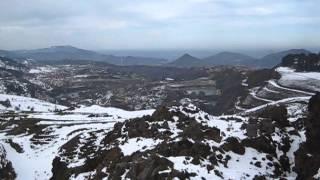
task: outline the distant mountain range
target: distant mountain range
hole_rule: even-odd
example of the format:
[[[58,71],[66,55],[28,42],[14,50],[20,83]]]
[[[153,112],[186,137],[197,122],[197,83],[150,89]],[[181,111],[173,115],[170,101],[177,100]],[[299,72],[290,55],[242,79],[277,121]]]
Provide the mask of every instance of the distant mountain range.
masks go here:
[[[201,60],[197,58],[192,56],[189,54],[185,54],[183,55],[174,61],[168,64],[169,66],[186,67],[190,67],[197,66],[201,65]]]
[[[167,64],[168,66],[187,67],[204,66],[227,65],[236,65],[253,67],[264,68],[270,68],[275,66],[281,63],[282,58],[287,55],[290,54],[309,54],[312,52],[302,49],[290,49],[292,50],[281,51],[281,52],[269,54],[259,59],[255,58],[252,57],[244,54],[231,52],[223,52],[201,59],[199,59],[188,54],[185,54],[174,61]]]
[[[124,56],[119,56],[107,55],[93,51],[78,48],[71,46],[51,46],[53,47],[31,50],[26,50],[8,51],[0,50],[0,55],[16,59],[16,60],[23,59],[32,59],[36,61],[48,61],[71,60],[84,60],[101,61],[117,65],[159,65],[167,63],[167,60],[158,58],[146,57]]]
[[[179,67],[199,67],[204,66],[227,65],[235,65],[255,67],[262,68],[269,68],[279,64],[284,56],[291,54],[299,54],[303,53],[308,54],[312,52],[302,49],[294,49],[283,51],[276,53],[269,54],[259,59],[244,54],[232,52],[222,52],[202,59],[186,54],[171,62],[165,59],[149,57],[127,56],[119,56],[109,55],[102,53],[94,51],[82,49],[71,46],[51,46],[53,47],[39,49],[29,50],[20,50],[12,51],[0,50],[0,56],[10,57],[16,60],[32,59],[39,62],[57,61],[66,60],[83,60],[100,61],[116,65],[148,65],[152,66],[157,65],[161,65]]]
[[[203,59],[205,65],[244,65],[250,65],[256,61],[254,58],[240,53],[228,52],[222,52],[217,54]]]
[[[303,49],[289,49],[291,50],[282,51],[277,53],[273,53],[265,56],[260,59],[259,60],[258,65],[261,67],[265,67],[269,68],[279,64],[282,60],[282,58],[289,54],[310,54],[311,52],[307,50]]]

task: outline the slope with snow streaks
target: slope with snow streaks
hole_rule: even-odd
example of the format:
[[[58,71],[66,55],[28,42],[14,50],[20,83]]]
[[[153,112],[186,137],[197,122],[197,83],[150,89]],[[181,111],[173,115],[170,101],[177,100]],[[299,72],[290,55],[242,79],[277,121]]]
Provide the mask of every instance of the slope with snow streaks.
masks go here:
[[[107,114],[112,116],[116,116],[117,115],[120,117],[126,118],[130,118],[141,117],[141,115],[150,114],[151,114],[155,111],[153,109],[149,110],[132,111],[128,111],[117,108],[111,107],[102,107],[97,105],[93,105],[88,107],[86,106],[82,106],[70,112],[85,114],[97,113],[98,114]]]
[[[16,176],[16,174],[13,168],[12,169],[12,164],[7,158],[7,153],[2,144],[0,144],[0,179],[14,179]]]
[[[98,147],[102,137],[104,137],[107,132],[111,130],[115,123],[124,121],[130,118],[136,118],[152,114],[153,110],[149,110],[134,112],[130,112],[115,108],[104,108],[97,106],[93,108],[88,108],[82,107],[73,111],[62,111],[52,112],[56,109],[67,109],[67,107],[53,104],[36,99],[25,97],[1,94],[0,99],[2,101],[9,99],[10,103],[12,107],[7,108],[3,106],[3,110],[7,113],[0,114],[4,118],[0,123],[0,141],[3,145],[7,153],[7,157],[11,162],[17,174],[17,179],[50,179],[52,176],[52,163],[54,159],[58,154],[60,148],[80,134],[85,137],[92,132],[95,136],[94,145]],[[73,163],[78,164],[82,162],[78,160]],[[19,111],[15,108],[17,105],[20,109]],[[34,111],[29,111],[32,106]],[[32,167],[27,165],[32,163]],[[18,117],[19,121],[16,120]]]
[[[297,119],[293,119],[284,127],[274,120],[275,126],[273,132],[258,131],[258,137],[248,137],[246,128],[251,118],[258,118],[259,122],[263,120],[259,117],[244,115],[212,116],[191,104],[182,106],[176,106],[169,108],[159,108],[151,116],[147,116],[117,123],[110,132],[96,132],[105,136],[95,142],[96,135],[92,132],[76,136],[59,151],[59,160],[56,156],[57,164],[66,164],[67,168],[61,170],[58,166],[54,166],[54,177],[66,175],[72,179],[83,178],[99,178],[112,179],[120,177],[130,179],[137,177],[144,177],[148,179],[164,179],[169,178],[192,179],[250,179],[264,177],[268,179],[281,178],[294,179],[297,175],[294,171],[295,162],[294,153],[299,147],[300,143],[305,142],[304,130],[294,125]],[[294,110],[301,105],[305,108],[306,104],[301,104],[294,99],[281,102],[289,109],[288,117],[298,116]],[[305,111],[298,114],[301,118],[305,117]],[[95,166],[87,165],[94,162]],[[79,176],[73,172],[80,172]]]
[[[301,89],[304,89],[308,91],[320,91],[320,73],[318,72],[295,72],[295,69],[290,68],[286,67],[279,67],[275,70],[281,74],[281,77],[279,81],[277,82],[283,86]]]
[[[6,111],[26,111],[45,112],[50,112],[50,111],[66,109],[66,107],[65,106],[57,105],[50,103],[37,99],[28,97],[18,96],[14,95],[0,94],[0,101],[4,101],[9,100],[10,102],[10,106],[8,107],[1,107],[1,110]]]
[[[315,91],[319,90],[320,78],[320,73],[316,72],[295,72],[295,70],[287,67],[279,67],[274,70],[280,74],[280,79],[270,79],[265,82],[262,86],[252,87],[248,89],[249,93],[243,97],[239,97],[238,102],[236,102],[235,107],[239,112],[246,111],[251,111],[250,108],[254,111],[258,108],[265,107],[268,105],[272,105],[280,103],[283,101],[292,100],[295,98],[300,99],[306,97],[310,97],[315,94]]]

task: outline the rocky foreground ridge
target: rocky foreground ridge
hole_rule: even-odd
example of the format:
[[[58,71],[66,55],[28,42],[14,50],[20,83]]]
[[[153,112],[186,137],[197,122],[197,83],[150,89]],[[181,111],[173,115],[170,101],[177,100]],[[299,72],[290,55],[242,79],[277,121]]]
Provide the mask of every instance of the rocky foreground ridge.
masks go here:
[[[308,179],[317,177],[317,172],[320,166],[319,161],[319,154],[316,147],[320,129],[316,118],[319,114],[320,100],[318,94],[311,98],[308,107],[308,111],[302,118],[298,118],[294,121],[288,121],[288,117],[293,116],[287,110],[295,105],[276,105],[243,116],[212,116],[189,104],[184,106],[168,108],[164,107],[158,109],[150,116],[128,120],[114,124],[113,130],[105,134],[99,145],[94,145],[95,139],[94,133],[76,136],[62,147],[59,152],[59,156],[53,160],[53,179],[76,179],[80,177],[92,179],[172,179],[176,178],[183,179],[262,179],[289,178]],[[304,165],[312,163],[314,168],[310,168]],[[75,165],[70,162],[84,162]]]

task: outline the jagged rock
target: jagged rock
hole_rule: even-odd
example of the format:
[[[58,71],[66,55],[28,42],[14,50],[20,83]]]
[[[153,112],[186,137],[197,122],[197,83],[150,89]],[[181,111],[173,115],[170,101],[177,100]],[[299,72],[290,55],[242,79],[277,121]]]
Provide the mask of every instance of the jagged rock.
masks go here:
[[[180,135],[183,137],[188,137],[197,140],[210,139],[220,143],[221,140],[220,131],[219,129],[214,127],[210,128],[202,125],[199,123],[195,121],[191,121],[193,122],[187,126],[183,129],[183,133]]]
[[[225,140],[227,142],[221,146],[221,148],[227,151],[233,151],[235,153],[242,155],[245,153],[245,149],[241,143],[240,144],[236,137],[230,137]]]
[[[295,155],[295,165],[294,169],[297,173],[298,175],[297,179],[300,180],[309,179],[313,179],[313,177],[317,172],[320,167],[320,155],[318,154],[310,154],[305,144],[304,144],[300,146],[300,148],[294,153]]]
[[[249,147],[251,147],[259,151],[260,152],[268,153],[269,154],[276,155],[276,149],[271,140],[265,136],[259,136],[261,137],[246,139],[242,140],[241,144],[244,146]]]
[[[7,161],[6,152],[3,146],[0,143],[0,179],[7,180],[12,180],[16,178],[16,174],[14,168],[13,169],[12,164],[8,159]]]
[[[286,171],[290,172],[291,170],[290,169],[290,165],[289,158],[287,156],[283,155],[280,157],[279,163],[280,162],[282,168]]]
[[[128,136],[129,138],[140,137],[151,137],[152,135],[151,129],[150,131],[149,128],[149,124],[143,119],[135,119],[137,120],[129,121],[125,124],[125,130],[129,131],[128,132]]]
[[[309,101],[308,108],[309,116],[305,119],[306,133],[306,143],[302,144],[299,149],[295,153],[295,170],[298,175],[297,179],[313,179],[313,176],[317,173],[320,166],[320,146],[319,142],[320,134],[320,94],[318,91]]]
[[[282,138],[282,145],[278,148],[280,149],[285,153],[286,153],[290,150],[291,144],[291,142],[289,136],[284,136],[286,137]]]
[[[287,109],[284,105],[276,105],[272,106],[269,106],[264,109],[257,115],[262,118],[271,119],[271,120],[276,122],[281,128],[285,127],[289,125],[289,121],[287,119],[288,114]]]
[[[220,131],[221,124],[228,125],[228,121],[234,119],[219,119],[217,126],[220,128],[213,127],[213,123],[207,123],[207,121],[214,120],[210,117],[204,118],[199,118],[198,114],[192,114],[193,108],[187,115],[183,109],[181,113],[180,107],[171,109],[161,108],[151,115],[132,119],[119,123],[115,124],[113,130],[107,132],[104,138],[101,142],[101,148],[91,151],[93,153],[92,157],[88,157],[83,165],[73,168],[66,167],[63,171],[56,169],[54,177],[64,173],[66,177],[77,177],[78,174],[85,172],[91,172],[91,179],[118,179],[122,176],[131,179],[171,179],[175,177],[186,179],[194,176],[199,178],[198,174],[188,170],[181,172],[174,167],[172,163],[181,163],[192,166],[205,168],[208,172],[224,178],[229,177],[217,167],[230,168],[233,163],[238,163],[239,159],[235,162],[231,160],[235,157],[231,151],[239,155],[236,156],[246,155],[246,147],[250,147],[267,155],[263,157],[253,156],[251,163],[260,174],[250,174],[244,176],[252,178],[256,175],[262,175],[255,178],[259,178],[263,177],[263,169],[262,161],[268,164],[267,170],[270,174],[264,174],[268,178],[279,178],[291,171],[291,166],[288,160],[287,153],[291,146],[291,140],[285,137],[287,136],[286,128],[280,129],[280,131],[274,132],[273,122],[270,117],[266,118],[253,117],[244,127],[246,129],[251,124],[255,125],[256,130],[261,132],[258,137],[245,138],[240,141],[237,137],[230,136],[232,132],[243,133],[242,131],[236,131],[232,129],[224,131]],[[247,122],[238,121],[234,128],[238,128]],[[76,142],[86,145],[83,141],[74,141],[72,139],[68,142],[76,144]],[[128,153],[125,148],[132,146],[134,150]],[[277,153],[277,149],[283,152],[283,156],[279,157]],[[279,133],[279,139],[273,139],[275,133]],[[176,157],[184,157],[186,160],[177,159],[171,160]],[[87,150],[80,148],[82,152]],[[224,137],[219,134],[225,133]],[[197,112],[203,117],[201,112]],[[299,133],[294,135],[299,137]],[[59,161],[55,164],[63,163]],[[251,122],[254,118],[255,122]],[[150,144],[143,144],[151,142]]]
[[[176,142],[168,143],[170,144],[164,143],[163,143],[160,145],[159,146],[157,152],[162,155],[167,157],[172,156],[195,156],[206,157],[211,154],[210,147],[204,143],[198,142],[193,143],[187,139],[183,139],[181,140]]]
[[[260,119],[259,126],[260,133],[261,133],[269,135],[273,133],[275,129],[275,127],[271,119],[262,119],[261,121]]]
[[[254,137],[256,137],[258,132],[258,123],[256,119],[254,119],[250,118],[249,121],[249,123],[247,124],[242,124],[246,126],[245,127],[244,130],[245,128],[247,132],[247,136],[251,138]]]
[[[306,120],[305,124],[306,128],[306,134],[307,140],[306,142],[309,149],[309,150],[313,151],[317,151],[320,152],[320,146],[319,142],[320,136],[320,92],[317,92],[316,95],[312,96],[312,97],[309,101],[308,108],[309,116]]]
[[[159,174],[159,171],[167,170],[169,169],[173,169],[173,163],[170,161],[164,158],[155,155],[145,159],[143,159],[137,162],[133,163],[130,167],[130,169],[126,177],[130,179],[144,180],[149,179],[163,179],[169,176],[167,175],[169,174]]]
[[[49,179],[52,180],[68,180],[71,175],[70,171],[68,170],[67,165],[65,162],[62,162],[60,157],[57,157],[53,160],[52,165],[52,172],[53,176]]]
[[[156,110],[152,115],[152,117],[151,121],[162,121],[167,120],[167,121],[171,119],[172,117],[172,113],[170,112],[169,111],[165,106],[162,106]]]

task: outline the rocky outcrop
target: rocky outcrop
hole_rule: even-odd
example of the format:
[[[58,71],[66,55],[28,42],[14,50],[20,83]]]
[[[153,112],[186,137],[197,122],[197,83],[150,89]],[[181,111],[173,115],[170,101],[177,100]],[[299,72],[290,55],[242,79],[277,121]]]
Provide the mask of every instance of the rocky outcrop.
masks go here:
[[[320,92],[319,92],[315,94],[317,95],[312,96],[312,97],[309,102],[308,106],[309,116],[306,120],[305,124],[306,128],[307,145],[310,150],[315,151],[320,153],[320,146],[319,142],[320,136]]]
[[[185,179],[210,179],[214,177],[218,179],[227,179],[232,177],[228,168],[242,167],[237,177],[247,179],[291,178],[292,167],[296,166],[294,170],[300,173],[298,177],[312,177],[318,169],[303,170],[302,164],[308,162],[303,154],[310,151],[301,149],[297,153],[301,152],[301,156],[296,157],[297,166],[291,153],[296,150],[298,143],[304,141],[301,129],[297,129],[287,120],[288,113],[285,106],[270,106],[246,117],[240,116],[212,116],[202,111],[194,105],[186,104],[178,107],[159,107],[152,115],[131,119],[116,123],[112,129],[104,132],[93,132],[77,135],[71,139],[60,148],[59,155],[53,160],[52,179],[68,179],[72,178],[97,179],[119,179],[124,178],[141,180],[146,179],[172,179],[176,178]],[[312,161],[316,168],[317,159]],[[316,105],[310,105],[311,110]],[[101,140],[95,142],[97,138]],[[313,157],[317,157],[314,152]]]
[[[295,158],[296,166],[295,168],[298,174],[298,179],[316,179],[314,176],[318,171],[320,167],[320,145],[319,141],[320,137],[320,94],[318,91],[309,101],[308,108],[309,116],[305,119],[306,135],[306,143],[302,144],[297,152],[295,152]]]
[[[269,138],[271,137],[262,136],[260,136],[256,138],[245,139],[242,141],[242,145],[246,147],[250,147],[255,149],[259,151],[260,152],[262,152],[276,156],[276,148],[274,144],[273,144],[271,139]]]
[[[279,79],[281,77],[278,72],[277,72],[272,69],[262,69],[260,70],[256,70],[248,73],[247,78],[248,76],[247,81],[248,85],[250,88],[264,85],[265,84],[267,80],[274,79]]]
[[[6,152],[3,146],[0,143],[0,179],[8,180],[12,180],[16,178],[16,174],[12,166],[12,164],[8,159],[7,161]]]
[[[258,117],[265,118],[275,122],[278,127],[283,128],[289,125],[289,122],[287,118],[288,114],[287,109],[284,105],[276,105],[272,106],[269,106],[265,108],[259,113],[258,112]],[[263,121],[267,124],[266,120]]]
[[[233,151],[235,153],[242,155],[245,153],[245,149],[243,145],[240,143],[239,142],[237,138],[233,137],[229,137],[229,138],[225,140],[227,142],[221,146],[222,148],[223,149],[227,151]]]

